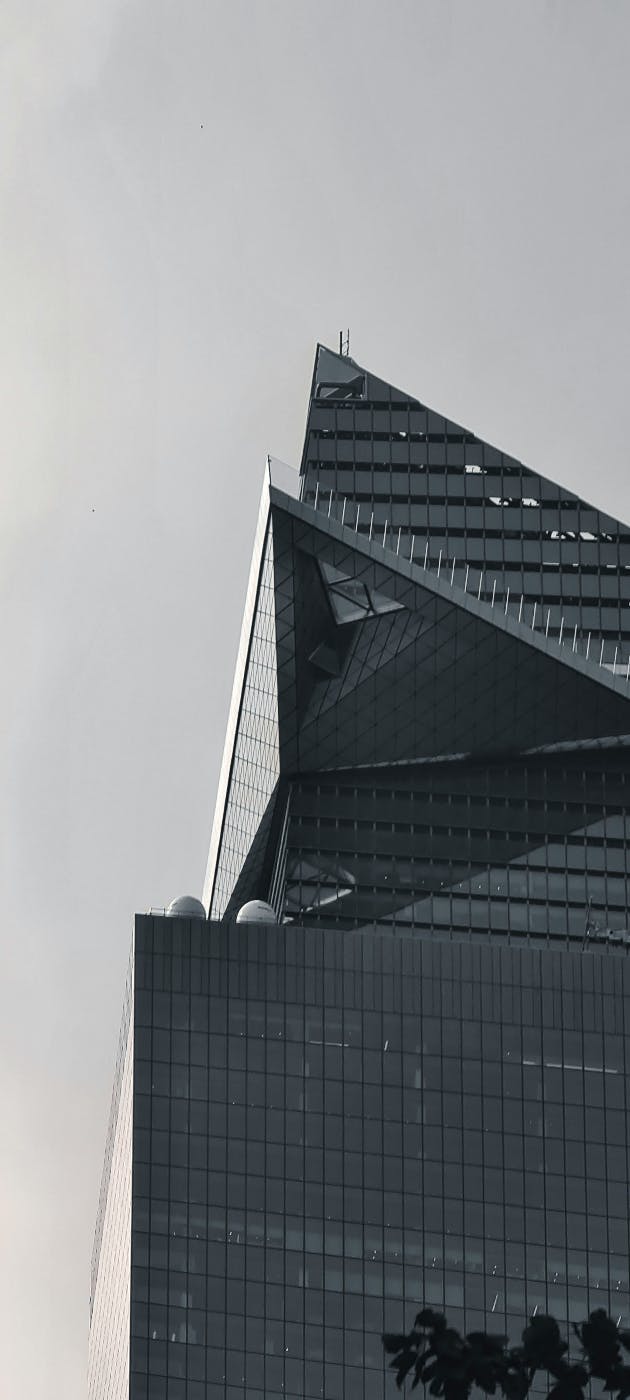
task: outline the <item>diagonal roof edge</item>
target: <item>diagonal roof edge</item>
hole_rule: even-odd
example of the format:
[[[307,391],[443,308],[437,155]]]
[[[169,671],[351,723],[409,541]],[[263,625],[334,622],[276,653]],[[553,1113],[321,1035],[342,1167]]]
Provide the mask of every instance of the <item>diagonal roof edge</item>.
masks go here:
[[[352,547],[359,554],[413,584],[420,584],[437,597],[461,608],[477,619],[493,625],[496,629],[537,650],[545,656],[561,662],[579,675],[596,681],[611,693],[630,701],[630,678],[620,674],[614,674],[604,665],[600,665],[573,649],[567,642],[550,639],[533,627],[518,621],[502,609],[475,597],[457,584],[418,563],[409,561],[373,539],[369,540],[351,528],[291,497],[273,485],[269,488],[271,509],[279,509],[341,544]]]
[[[564,482],[558,482],[544,470],[529,465],[506,449],[491,441],[483,434],[454,419],[447,413],[406,390],[401,390],[388,379],[376,374],[350,356],[343,356],[323,343],[317,342],[310,388],[306,420],[306,428],[298,474],[303,475],[307,449],[309,417],[315,400],[318,362],[321,351],[344,362],[353,366],[358,372],[379,383],[405,398],[408,402],[416,404],[436,414],[452,425],[454,429],[498,452],[518,465],[527,475],[536,477],[552,486],[561,487],[564,492],[587,508],[596,511],[599,515],[609,519],[615,519],[615,523],[626,530],[630,525],[630,521],[626,522],[611,515],[609,511],[578,495],[576,491]]]
[[[210,843],[203,890],[203,900],[209,915],[212,908],[234,765],[235,752],[252,642],[253,624],[260,587],[265,548],[269,526],[270,506],[269,467],[267,462],[263,478],[256,528],[236,659],[214,810],[212,822]]]
[[[581,676],[597,682],[610,692],[630,701],[630,678],[620,674],[614,675],[606,665],[599,665],[562,641],[558,641],[502,611],[500,605],[494,606],[468,593],[456,583],[415,561],[407,560],[373,539],[366,539],[348,526],[300,501],[295,500],[275,486],[269,486],[270,507],[285,511],[296,519],[343,545],[350,546],[359,554],[413,584],[421,584],[436,596],[462,609],[521,642],[564,664]]]

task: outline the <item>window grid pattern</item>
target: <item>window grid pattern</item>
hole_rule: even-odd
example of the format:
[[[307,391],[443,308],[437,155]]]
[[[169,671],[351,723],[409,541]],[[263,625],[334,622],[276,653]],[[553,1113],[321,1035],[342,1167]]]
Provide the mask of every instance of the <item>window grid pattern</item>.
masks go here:
[[[457,1325],[494,1328],[516,1337],[534,1307],[574,1321],[600,1305],[627,1320],[629,1305],[627,1190],[628,1141],[627,1084],[629,970],[625,953],[607,949],[565,951],[352,933],[342,939],[321,929],[179,926],[143,917],[137,923],[131,1400],[264,1400],[283,1395],[311,1400],[382,1399],[384,1379],[380,1332],[408,1324],[418,1303],[445,1307]]]
[[[354,398],[336,399],[312,397],[302,465],[302,500],[340,518],[364,535],[400,531],[400,552],[409,558],[413,536],[416,559],[428,547],[428,567],[468,564],[476,580],[483,573],[479,596],[518,613],[521,597],[528,622],[536,603],[538,619],[549,617],[549,636],[578,632],[582,650],[589,633],[598,658],[602,641],[604,664],[627,661],[630,648],[630,533],[626,527],[449,420],[366,373],[362,376]]]
[[[630,900],[630,748],[618,747],[613,754],[584,751],[494,764],[447,763],[341,774],[304,775],[292,784],[288,835],[284,910],[285,918],[344,929],[384,921],[393,928],[423,931],[457,929],[584,939],[606,936],[629,937],[628,911]]]

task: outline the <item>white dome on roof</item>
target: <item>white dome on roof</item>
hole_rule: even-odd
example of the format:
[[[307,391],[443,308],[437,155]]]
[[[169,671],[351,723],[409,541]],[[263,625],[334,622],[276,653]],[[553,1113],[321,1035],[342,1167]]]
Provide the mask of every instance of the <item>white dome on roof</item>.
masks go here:
[[[177,917],[182,917],[197,919],[206,919],[206,911],[204,905],[198,898],[188,895],[184,895],[173,900],[169,905],[166,911],[166,917],[176,918]]]
[[[271,905],[264,901],[259,899],[255,899],[247,902],[240,908],[236,916],[236,923],[262,923],[277,924],[278,920],[275,912]]]

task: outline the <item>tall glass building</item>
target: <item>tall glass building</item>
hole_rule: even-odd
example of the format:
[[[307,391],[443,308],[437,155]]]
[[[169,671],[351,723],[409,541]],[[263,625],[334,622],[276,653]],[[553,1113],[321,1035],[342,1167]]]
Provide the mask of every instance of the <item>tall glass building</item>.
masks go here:
[[[90,1400],[355,1400],[383,1396],[382,1330],[406,1326],[419,1303],[444,1306],[457,1324],[518,1333],[534,1309],[577,1320],[595,1305],[629,1320],[628,1155],[628,835],[630,828],[630,530],[344,358],[318,347],[300,473],[266,471],[206,879],[207,921],[192,904],[137,918],[94,1252],[91,1301]],[[245,904],[263,899],[265,912],[236,921]]]

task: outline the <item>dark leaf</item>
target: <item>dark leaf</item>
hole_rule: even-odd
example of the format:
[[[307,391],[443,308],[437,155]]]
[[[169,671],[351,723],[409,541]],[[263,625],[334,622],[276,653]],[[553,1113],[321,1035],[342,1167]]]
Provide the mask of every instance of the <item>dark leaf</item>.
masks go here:
[[[454,1358],[460,1356],[467,1346],[459,1333],[453,1328],[444,1327],[434,1338],[433,1343],[437,1355],[446,1358]]]
[[[409,1339],[406,1335],[398,1334],[383,1334],[382,1339],[384,1349],[388,1353],[394,1353],[399,1351],[406,1347]]]
[[[587,1358],[592,1375],[605,1380],[612,1369],[619,1365],[621,1356],[617,1326],[603,1309],[597,1309],[590,1314],[588,1321],[582,1323],[577,1330],[578,1335]]]
[[[547,1400],[584,1400],[584,1393],[583,1388],[576,1383],[571,1377],[564,1377],[552,1387],[548,1394]]]
[[[401,1388],[407,1375],[414,1364],[416,1355],[412,1352],[405,1352],[394,1358],[390,1364],[390,1368],[396,1370],[396,1381],[398,1388]]]
[[[554,1372],[563,1355],[568,1349],[567,1344],[562,1340],[558,1324],[554,1318],[547,1315],[542,1314],[532,1317],[528,1326],[524,1330],[522,1336],[524,1360],[527,1366],[537,1369],[545,1369]]]
[[[431,1370],[430,1359],[434,1353],[428,1348],[418,1355],[415,1365],[416,1379],[415,1384],[421,1379],[426,1381],[428,1375]]]
[[[603,1389],[617,1394],[620,1400],[624,1400],[624,1397],[630,1395],[630,1366],[618,1364],[610,1370]]]
[[[481,1332],[468,1333],[465,1340],[475,1349],[487,1353],[492,1352],[503,1353],[508,1341],[507,1337],[499,1334],[493,1334]]]
[[[524,1400],[527,1395],[530,1388],[531,1381],[529,1373],[522,1369],[516,1370],[508,1370],[502,1379],[502,1387],[506,1400]]]
[[[440,1331],[446,1328],[446,1319],[443,1314],[438,1313],[430,1309],[423,1309],[417,1314],[414,1325],[422,1328],[426,1330],[431,1330]]]

